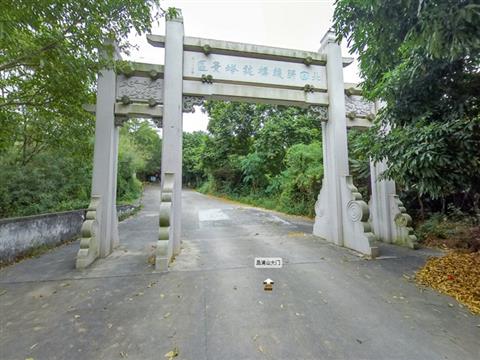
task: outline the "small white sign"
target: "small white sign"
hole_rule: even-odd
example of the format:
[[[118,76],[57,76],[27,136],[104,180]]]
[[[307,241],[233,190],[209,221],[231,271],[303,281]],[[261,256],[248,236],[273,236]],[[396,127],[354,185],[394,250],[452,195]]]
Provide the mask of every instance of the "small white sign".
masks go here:
[[[283,264],[283,262],[282,258],[278,257],[255,257],[255,259],[254,264],[255,268],[282,268]]]

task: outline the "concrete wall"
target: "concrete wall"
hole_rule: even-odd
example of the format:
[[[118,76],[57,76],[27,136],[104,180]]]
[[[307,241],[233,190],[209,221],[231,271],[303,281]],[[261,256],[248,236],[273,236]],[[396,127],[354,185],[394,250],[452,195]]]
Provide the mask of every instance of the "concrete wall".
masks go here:
[[[25,217],[0,219],[0,264],[7,264],[13,262],[16,257],[21,255],[33,248],[44,245],[49,246],[55,246],[67,241],[77,238],[80,234],[81,226],[83,222],[86,210],[75,210],[66,212],[52,213]],[[117,206],[119,216],[134,210],[137,206],[127,205]]]

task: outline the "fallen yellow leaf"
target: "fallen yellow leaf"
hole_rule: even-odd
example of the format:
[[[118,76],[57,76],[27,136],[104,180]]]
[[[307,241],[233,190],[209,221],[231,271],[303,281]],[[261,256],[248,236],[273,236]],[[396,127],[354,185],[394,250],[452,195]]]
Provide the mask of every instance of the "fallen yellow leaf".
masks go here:
[[[453,251],[442,257],[428,259],[424,267],[417,272],[415,278],[418,283],[423,285],[432,287],[440,292],[451,296],[468,307],[472,313],[480,314],[480,252],[468,253],[457,252]]]

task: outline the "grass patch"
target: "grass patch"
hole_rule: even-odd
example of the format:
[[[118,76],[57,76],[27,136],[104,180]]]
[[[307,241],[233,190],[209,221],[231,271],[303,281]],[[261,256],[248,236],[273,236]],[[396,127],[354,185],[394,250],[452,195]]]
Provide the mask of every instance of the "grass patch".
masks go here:
[[[204,194],[216,197],[227,200],[229,200],[244,204],[249,205],[260,208],[277,211],[283,213],[291,215],[306,217],[312,219],[313,217],[308,215],[303,211],[303,207],[299,208],[295,206],[287,207],[283,206],[280,202],[278,198],[257,197],[253,196],[244,196],[221,192],[213,191],[203,186],[194,190]]]
[[[416,233],[421,243],[426,246],[431,247],[437,247],[443,249],[451,249],[466,250],[470,252],[475,252],[480,250],[480,226],[476,225],[474,219],[466,217],[460,220],[455,219],[451,219],[446,216],[439,214],[433,214],[428,220],[417,226]]]

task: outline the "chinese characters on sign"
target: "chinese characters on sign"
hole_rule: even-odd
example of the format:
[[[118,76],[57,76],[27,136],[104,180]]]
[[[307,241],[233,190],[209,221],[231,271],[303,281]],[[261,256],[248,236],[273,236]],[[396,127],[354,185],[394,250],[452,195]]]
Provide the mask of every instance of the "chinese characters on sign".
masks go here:
[[[312,65],[308,66],[302,63],[298,63],[279,61],[213,54],[207,55],[200,53],[186,51],[184,61],[184,77],[200,79],[202,75],[211,75],[214,80],[230,81],[234,82],[258,83],[264,85],[287,86],[302,87],[308,84],[318,89],[326,89],[326,78],[325,66],[319,65]]]
[[[282,268],[283,264],[282,258],[278,257],[265,257],[267,258],[260,257],[256,257],[254,263],[255,268]]]

